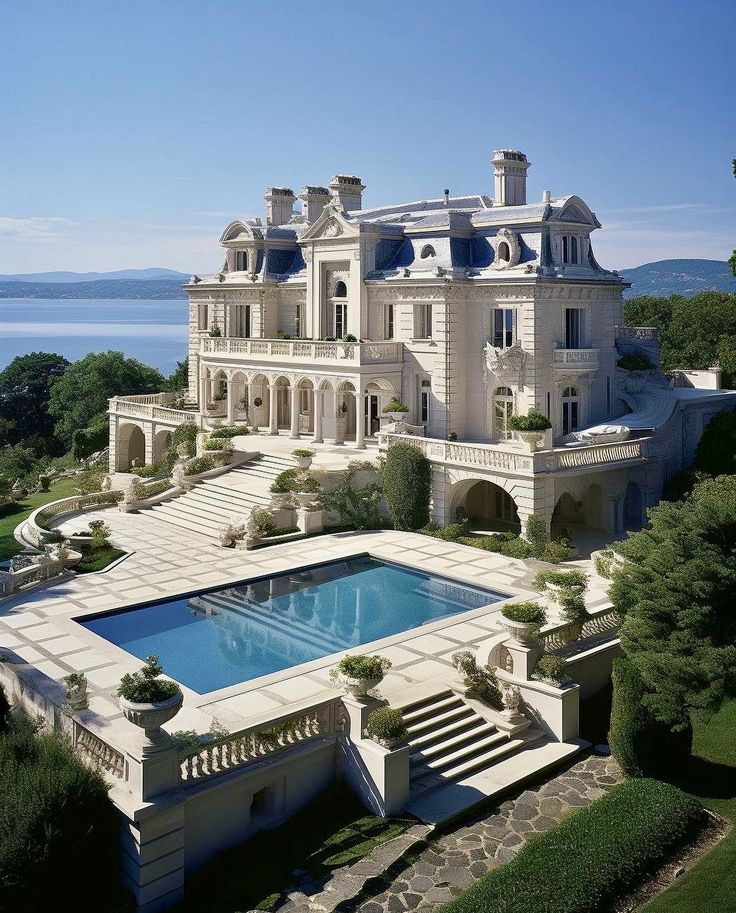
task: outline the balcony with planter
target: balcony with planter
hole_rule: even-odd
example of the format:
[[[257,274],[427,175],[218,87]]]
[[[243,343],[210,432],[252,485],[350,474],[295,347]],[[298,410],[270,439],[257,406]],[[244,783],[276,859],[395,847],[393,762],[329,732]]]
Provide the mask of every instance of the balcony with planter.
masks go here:
[[[376,341],[350,342],[341,340],[329,341],[298,339],[279,339],[218,337],[205,337],[200,340],[200,355],[206,358],[210,356],[265,365],[302,363],[309,366],[360,367],[366,365],[400,364],[403,359],[403,343],[389,341]]]

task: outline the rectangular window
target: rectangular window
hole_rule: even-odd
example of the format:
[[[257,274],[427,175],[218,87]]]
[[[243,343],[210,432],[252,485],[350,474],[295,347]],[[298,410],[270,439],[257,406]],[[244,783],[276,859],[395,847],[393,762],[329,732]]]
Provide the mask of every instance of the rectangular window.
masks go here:
[[[551,420],[551,396],[550,392],[547,392],[546,397],[546,417]]]
[[[494,309],[493,313],[493,326],[492,330],[493,344],[494,348],[505,348],[514,345],[514,309]]]
[[[421,304],[417,306],[416,319],[416,326],[415,330],[417,339],[432,338],[432,304]]]
[[[243,338],[249,338],[251,335],[251,305],[239,305],[235,307],[235,318],[234,335]]]
[[[334,304],[334,334],[337,339],[343,338],[347,333],[347,304]]]
[[[208,304],[200,304],[198,307],[198,330],[202,331],[208,329]]]
[[[246,271],[248,267],[248,256],[246,251],[235,251],[235,271]]]
[[[395,335],[395,304],[389,304],[386,309],[385,330],[385,339],[393,339]]]
[[[581,348],[582,342],[583,313],[581,309],[575,308],[565,308],[565,348],[570,349],[576,349]]]
[[[431,391],[429,387],[425,387],[423,386],[420,391],[420,423],[428,423],[430,418],[430,409]]]

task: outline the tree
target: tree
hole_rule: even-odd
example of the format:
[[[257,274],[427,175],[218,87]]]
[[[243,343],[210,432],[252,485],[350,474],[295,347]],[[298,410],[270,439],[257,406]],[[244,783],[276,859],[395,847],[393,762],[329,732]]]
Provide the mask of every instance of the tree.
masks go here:
[[[74,431],[79,428],[86,428],[93,424],[92,420],[106,412],[109,398],[114,396],[153,393],[163,389],[164,379],[157,370],[131,358],[126,358],[122,352],[109,351],[102,353],[91,353],[73,364],[52,384],[49,412],[56,419],[55,430],[57,435],[67,446],[71,444]]]
[[[650,511],[651,528],[632,535],[617,548],[628,560],[616,575],[610,593],[614,605],[625,617],[621,632],[622,649],[642,687],[641,706],[652,719],[675,731],[689,728],[692,711],[714,712],[726,698],[736,693],[736,612],[732,611],[736,589],[736,476],[722,476],[700,483],[685,502],[662,503]]]
[[[431,490],[431,465],[422,452],[410,444],[399,443],[391,446],[387,453],[383,473],[384,493],[395,529],[406,530],[421,529],[429,523],[429,506]]]
[[[173,373],[168,378],[165,383],[166,390],[176,392],[188,389],[188,371],[189,359],[187,355],[183,361],[177,361],[177,366]]]
[[[62,356],[44,352],[34,352],[13,359],[0,374],[0,444],[27,444],[40,452],[53,454],[58,452],[58,443],[54,439],[54,421],[48,410],[52,384],[63,375],[70,363]]]

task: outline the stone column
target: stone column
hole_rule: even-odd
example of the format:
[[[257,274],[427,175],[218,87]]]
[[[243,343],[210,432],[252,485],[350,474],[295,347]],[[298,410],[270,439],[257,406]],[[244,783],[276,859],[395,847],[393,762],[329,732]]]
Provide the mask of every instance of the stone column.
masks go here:
[[[232,378],[228,378],[227,385],[227,424],[232,426],[235,422],[235,410],[236,406],[235,387],[234,382]]]
[[[335,407],[335,432],[334,445],[344,445],[345,425],[346,419],[344,414],[341,410],[344,395],[336,392],[334,397]]]
[[[269,433],[273,435],[278,435],[277,412],[277,385],[275,380],[269,381]]]
[[[312,441],[315,443],[323,443],[322,426],[323,400],[323,392],[316,388],[313,395],[314,411],[314,431]]]
[[[258,431],[258,426],[256,415],[257,411],[253,404],[254,395],[254,389],[252,380],[247,381],[247,402],[248,404],[247,409],[248,419],[251,425],[253,431]]]
[[[290,439],[299,439],[299,388],[292,384],[290,391]]]
[[[356,422],[356,434],[355,445],[356,449],[365,449],[365,417],[364,413],[365,403],[365,395],[357,392],[354,394],[355,400]]]

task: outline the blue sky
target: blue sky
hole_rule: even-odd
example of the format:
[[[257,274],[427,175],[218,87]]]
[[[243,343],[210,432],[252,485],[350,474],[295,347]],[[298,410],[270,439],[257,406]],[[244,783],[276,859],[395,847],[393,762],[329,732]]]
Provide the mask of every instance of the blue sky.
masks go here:
[[[728,0],[563,3],[548,0],[502,3],[485,0],[340,0],[124,0],[5,0],[0,5],[0,124],[0,273],[63,269],[92,270],[155,266],[207,272],[219,264],[218,234],[230,218],[263,214],[266,186],[327,182],[337,170],[358,173],[366,185],[365,206],[463,192],[492,192],[491,151],[500,146],[520,147],[530,157],[529,195],[579,193],[605,224],[593,242],[602,265],[617,269],[668,257],[726,258],[736,243],[736,184],[729,165],[736,152],[736,2]]]

